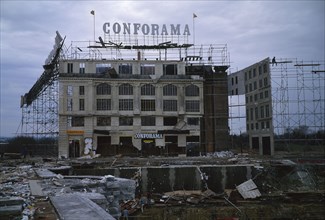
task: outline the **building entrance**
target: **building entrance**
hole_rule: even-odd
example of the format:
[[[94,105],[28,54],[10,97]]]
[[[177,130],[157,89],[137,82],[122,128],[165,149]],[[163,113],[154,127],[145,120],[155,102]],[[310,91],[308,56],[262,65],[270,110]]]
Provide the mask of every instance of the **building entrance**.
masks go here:
[[[69,143],[69,157],[72,158],[79,157],[80,155],[80,141],[78,140],[70,140]]]
[[[156,147],[155,139],[141,139],[142,154],[145,156],[146,155],[160,155],[160,149]]]
[[[101,156],[106,156],[115,155],[115,147],[114,149],[111,145],[111,137],[109,136],[98,136],[97,139],[97,149],[96,153],[99,154],[103,155]]]
[[[271,147],[270,138],[269,136],[267,137],[263,137],[262,140],[263,151],[263,155],[271,155]]]

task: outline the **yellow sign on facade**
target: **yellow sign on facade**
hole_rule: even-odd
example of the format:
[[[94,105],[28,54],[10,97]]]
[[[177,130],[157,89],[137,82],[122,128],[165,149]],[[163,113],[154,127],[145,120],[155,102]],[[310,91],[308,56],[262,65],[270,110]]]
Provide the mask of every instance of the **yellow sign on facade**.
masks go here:
[[[83,135],[84,133],[84,131],[82,130],[67,130],[67,134],[72,135]]]

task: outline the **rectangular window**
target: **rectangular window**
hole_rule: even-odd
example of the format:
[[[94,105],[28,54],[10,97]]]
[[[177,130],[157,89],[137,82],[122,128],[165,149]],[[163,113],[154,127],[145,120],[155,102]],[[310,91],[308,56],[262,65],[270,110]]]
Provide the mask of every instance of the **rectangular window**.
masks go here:
[[[185,103],[185,108],[186,112],[200,112],[200,101],[198,100],[187,100]]]
[[[270,117],[270,114],[269,105],[266,105],[265,108],[265,115],[266,117]]]
[[[163,67],[163,75],[177,75],[177,64],[164,64]]]
[[[155,75],[155,65],[153,64],[141,64],[140,69],[140,74],[143,75]]]
[[[263,99],[263,92],[261,92],[260,95],[260,99]]]
[[[264,79],[264,87],[268,86],[268,78],[266,76]]]
[[[231,78],[231,84],[234,85],[234,78]]]
[[[263,72],[266,73],[267,73],[267,66],[264,62],[263,67]]]
[[[248,122],[250,120],[249,115],[249,109],[246,110],[246,116]]]
[[[235,84],[238,84],[238,76],[236,76],[235,79]]]
[[[132,126],[133,124],[133,119],[132,117],[128,117],[124,116],[126,117],[119,117],[119,125],[122,126]]]
[[[72,98],[68,98],[67,101],[67,111],[72,111],[73,109],[73,99]]]
[[[245,72],[245,82],[247,79],[247,72]]]
[[[262,67],[260,65],[258,69],[259,69],[259,75],[263,74],[262,73]]]
[[[176,125],[178,121],[178,117],[164,117],[163,120],[163,125],[166,126],[174,126]]]
[[[254,94],[254,101],[257,102],[258,100],[258,94]]]
[[[79,72],[80,74],[84,74],[85,72],[85,63],[79,63]]]
[[[73,94],[73,86],[72,85],[68,85],[67,88],[67,94],[68,96],[72,96]]]
[[[270,127],[270,122],[268,121],[266,121],[266,128],[269,129]]]
[[[258,118],[258,108],[256,106],[255,111],[255,120],[259,119]]]
[[[83,86],[79,86],[79,95],[85,95],[85,87]]]
[[[142,116],[141,119],[141,126],[155,126],[156,124],[156,118],[153,116]]]
[[[80,111],[84,111],[85,109],[85,104],[84,99],[79,99],[79,109]]]
[[[264,106],[261,106],[260,109],[260,117],[263,118],[264,118]]]
[[[188,117],[187,120],[187,124],[190,125],[199,125],[200,118],[196,117]]]
[[[256,77],[256,69],[254,67],[253,72],[253,77]]]
[[[96,102],[96,109],[100,111],[109,110],[111,110],[111,99],[97,99]]]
[[[97,126],[110,126],[111,124],[111,118],[109,117],[97,117]]]
[[[101,73],[104,74],[102,73],[107,73],[109,69],[113,68],[112,67],[110,63],[97,63],[96,66],[96,72],[97,74]]]
[[[264,97],[267,98],[269,97],[269,94],[267,89],[264,93]]]
[[[250,108],[250,116],[251,120],[254,120],[253,115],[254,115],[253,110],[253,108]]]
[[[119,74],[132,74],[132,64],[130,63],[123,63],[119,64]]]
[[[73,73],[73,63],[68,63],[67,66],[68,73]]]
[[[253,89],[251,82],[249,85],[249,91],[250,93]]]
[[[263,86],[263,82],[261,78],[259,81],[259,88],[262,88]]]
[[[141,111],[155,111],[155,100],[141,100]]]
[[[255,124],[256,130],[260,129],[259,128],[259,127],[258,123]]]
[[[72,117],[71,120],[71,126],[74,127],[80,127],[84,126],[84,117],[79,117],[79,116],[77,117]]]
[[[253,78],[252,77],[251,70],[249,70],[249,79]]]
[[[177,105],[177,100],[163,100],[163,111],[177,111],[178,107],[177,109],[178,106]]]
[[[254,90],[258,89],[257,88],[257,83],[258,82],[254,81]]]
[[[122,111],[132,111],[133,109],[133,99],[119,99],[119,110]]]

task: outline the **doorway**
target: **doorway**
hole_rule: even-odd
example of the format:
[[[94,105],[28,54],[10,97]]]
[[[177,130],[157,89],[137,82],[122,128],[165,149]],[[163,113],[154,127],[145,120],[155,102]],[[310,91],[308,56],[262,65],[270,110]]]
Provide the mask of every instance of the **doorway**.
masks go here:
[[[80,141],[78,140],[70,140],[69,143],[69,157],[71,158],[80,157]]]

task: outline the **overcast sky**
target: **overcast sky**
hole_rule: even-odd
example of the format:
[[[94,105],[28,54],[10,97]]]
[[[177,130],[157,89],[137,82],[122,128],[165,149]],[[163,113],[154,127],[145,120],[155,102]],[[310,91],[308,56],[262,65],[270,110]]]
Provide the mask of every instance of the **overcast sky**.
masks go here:
[[[188,24],[192,31],[193,13],[197,15],[195,19],[195,42],[199,44],[227,44],[230,55],[232,73],[267,57],[288,58],[297,58],[298,60],[315,61],[325,60],[324,27],[325,15],[324,17],[325,5],[324,0],[315,1],[311,0],[303,1],[179,1],[56,1],[18,1],[0,0],[1,56],[1,79],[0,120],[1,125],[0,136],[15,136],[22,116],[20,106],[20,96],[28,92],[43,71],[42,65],[53,47],[55,31],[59,31],[61,35],[67,37],[66,43],[76,40],[93,40],[93,18],[89,11],[94,10],[96,14],[96,37],[103,35],[102,25],[106,22],[121,22],[157,24]]]

